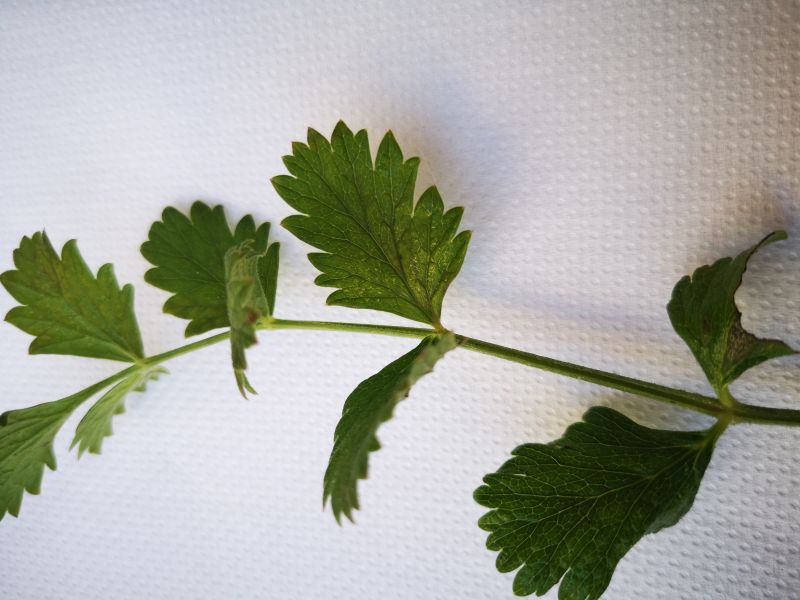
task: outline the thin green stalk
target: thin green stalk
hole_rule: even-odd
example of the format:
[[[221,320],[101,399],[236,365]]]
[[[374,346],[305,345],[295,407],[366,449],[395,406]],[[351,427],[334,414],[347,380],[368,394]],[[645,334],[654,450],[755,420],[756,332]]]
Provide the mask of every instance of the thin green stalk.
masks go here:
[[[87,399],[91,396],[137,372],[141,367],[137,365],[134,365],[120,371],[82,390],[71,395],[67,398],[75,398],[85,395],[85,399]]]
[[[782,409],[749,405],[730,398],[723,404],[715,398],[579,365],[463,336],[457,335],[457,340],[462,348],[606,387],[672,404],[717,417],[726,422],[800,426],[800,410]],[[258,324],[259,330],[282,330],[293,329],[365,333],[412,338],[421,338],[438,333],[434,329],[337,322],[277,319],[271,318]],[[147,358],[141,364],[145,366],[154,366],[171,359],[229,339],[230,332],[226,331]],[[121,379],[138,367],[134,366],[124,370],[91,387],[101,389]]]
[[[546,357],[463,336],[456,335],[462,348],[580,380],[683,407],[720,418],[730,416],[735,423],[757,423],[779,425],[800,426],[800,410],[759,407],[738,402],[732,399],[730,405],[723,406],[716,398],[682,390]],[[419,338],[436,333],[432,329],[335,322],[274,319],[262,324],[260,329],[292,329],[342,331]]]
[[[616,374],[542,356],[474,339],[457,336],[464,348],[565,376],[641,396],[689,408],[696,411],[715,416],[722,412],[722,408],[715,398],[665,386]]]
[[[144,364],[148,366],[152,366],[160,364],[168,360],[217,343],[230,338],[230,330],[225,332],[187,344],[145,359]]]
[[[276,319],[272,318],[259,325],[259,329],[271,330],[282,329],[290,329],[338,331],[375,334],[399,337],[422,338],[429,335],[434,335],[438,331],[428,328],[420,328],[337,322]]]
[[[733,423],[753,423],[773,425],[796,426],[800,426],[800,410],[790,409],[783,409],[768,407],[763,407],[742,403],[734,400],[730,410],[733,417]]]
[[[570,363],[458,335],[457,340],[462,348],[547,371],[638,395],[687,407],[706,414],[717,415],[722,411],[717,399],[660,385]],[[431,329],[331,322],[274,319],[263,324],[262,329],[307,329],[345,331],[418,338],[436,333]]]

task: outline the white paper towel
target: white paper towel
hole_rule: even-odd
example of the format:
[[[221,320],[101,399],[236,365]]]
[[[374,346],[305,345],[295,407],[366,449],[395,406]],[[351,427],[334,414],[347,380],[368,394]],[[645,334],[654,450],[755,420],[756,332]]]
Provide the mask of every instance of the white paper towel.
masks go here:
[[[422,157],[419,187],[435,182],[449,205],[461,204],[474,237],[461,275],[445,298],[445,325],[468,335],[696,391],[707,391],[701,371],[668,323],[665,308],[673,283],[699,264],[739,251],[778,226],[795,235],[756,256],[738,298],[747,328],[800,346],[800,225],[800,5],[796,2],[253,2],[44,1],[6,0],[0,6],[0,269],[7,269],[20,236],[45,227],[56,245],[76,236],[90,266],[113,261],[120,281],[137,283],[136,305],[147,349],[152,354],[180,344],[184,323],[160,312],[166,294],[141,282],[147,265],[137,248],[166,204],[186,208],[195,198],[224,203],[233,219],[248,213],[276,223],[291,212],[270,188],[268,177],[284,172],[280,159],[311,125],[328,134],[338,118],[370,130],[373,144],[391,127],[406,153]],[[236,598],[301,599],[511,598],[511,575],[499,575],[476,522],[483,511],[470,497],[485,473],[495,470],[517,443],[552,440],[591,405],[608,404],[651,426],[689,428],[708,422],[695,414],[462,351],[451,353],[414,390],[379,434],[385,448],[373,455],[356,526],[339,527],[321,507],[322,477],[343,400],[356,384],[414,345],[412,341],[337,333],[285,332],[266,334],[249,356],[257,397],[245,403],[237,395],[224,344],[172,362],[171,375],[131,398],[102,454],[77,461],[67,450],[75,418],[57,439],[58,471],[45,473],[42,497],[25,497],[20,519],[6,518],[0,526],[0,575],[4,597],[46,599]],[[741,425],[723,436],[691,513],[677,526],[643,540],[621,561],[607,594],[608,599],[790,599],[800,597],[800,470],[796,464],[800,431]],[[0,410],[61,398],[117,370],[116,364],[67,357],[25,356],[29,336],[5,324],[0,335]],[[401,323],[389,315],[326,307],[303,245],[278,228],[283,247],[277,311],[284,317]],[[789,357],[752,370],[735,387],[743,400],[800,407],[798,360]],[[3,291],[0,312],[15,305]]]

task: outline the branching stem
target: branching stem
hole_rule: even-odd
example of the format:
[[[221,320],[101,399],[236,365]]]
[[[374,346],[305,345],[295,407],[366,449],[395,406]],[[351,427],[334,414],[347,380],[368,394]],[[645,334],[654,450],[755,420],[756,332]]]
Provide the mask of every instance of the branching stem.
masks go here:
[[[563,361],[463,336],[457,335],[460,346],[469,350],[565,376],[686,408],[735,423],[757,423],[775,425],[800,426],[800,410],[782,409],[756,406],[738,402],[728,395],[723,404],[716,398]],[[297,329],[364,333],[413,338],[421,338],[438,333],[433,329],[354,323],[278,319],[272,318],[259,323],[259,330]],[[229,338],[229,332],[224,332],[148,358],[144,361],[147,366],[154,366],[176,357],[217,343]]]

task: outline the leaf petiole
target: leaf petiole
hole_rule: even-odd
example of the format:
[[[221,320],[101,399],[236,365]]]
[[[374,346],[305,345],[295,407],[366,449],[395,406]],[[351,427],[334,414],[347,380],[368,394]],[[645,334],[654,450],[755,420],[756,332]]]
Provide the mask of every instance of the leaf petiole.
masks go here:
[[[210,337],[186,344],[165,352],[146,358],[144,364],[148,366],[153,366],[161,364],[169,360],[215,344],[221,342],[230,338],[230,331],[228,330]]]

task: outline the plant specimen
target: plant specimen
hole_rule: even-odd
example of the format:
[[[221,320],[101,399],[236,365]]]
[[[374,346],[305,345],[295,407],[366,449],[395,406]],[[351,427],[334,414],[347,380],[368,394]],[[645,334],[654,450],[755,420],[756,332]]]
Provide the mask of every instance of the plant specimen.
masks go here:
[[[281,224],[302,241],[317,249],[308,258],[320,272],[316,284],[333,288],[328,304],[385,311],[425,325],[406,327],[281,319],[275,316],[279,245],[269,240],[270,225],[246,216],[231,229],[222,207],[196,202],[187,214],[169,207],[152,227],[140,252],[153,266],[144,279],[171,294],[163,311],[188,321],[186,337],[225,330],[158,355],[146,355],[134,313],[132,286],[119,287],[110,264],[93,274],[71,240],[58,255],[43,231],[24,238],[14,253],[15,270],[1,274],[0,282],[19,303],[5,319],[34,337],[29,353],[66,354],[124,362],[126,367],[113,376],[60,400],[4,413],[0,418],[0,515],[18,515],[24,491],[38,494],[45,466],[55,469],[52,440],[70,415],[93,396],[100,396],[80,420],[71,446],[98,454],[130,391],[142,391],[167,360],[222,341],[229,341],[235,382],[242,395],[255,392],[246,375],[246,352],[261,331],[280,329],[321,329],[420,338],[417,346],[358,385],[344,402],[322,488],[337,521],[359,508],[357,485],[367,474],[370,454],[380,448],[376,432],[419,378],[431,372],[439,358],[456,349],[471,350],[711,415],[716,421],[707,431],[669,431],[644,427],[611,408],[593,407],[554,442],[522,444],[473,494],[477,502],[489,509],[478,525],[488,533],[487,547],[498,552],[497,570],[515,571],[514,592],[543,594],[559,583],[561,600],[598,599],[603,594],[620,559],[641,537],[677,523],[690,509],[718,439],[734,423],[800,426],[800,411],[742,404],[732,396],[728,386],[747,370],[767,360],[796,353],[780,340],[760,339],[744,329],[734,297],[750,257],[763,246],[786,238],[785,232],[776,231],[739,255],[704,266],[677,282],[667,308],[672,325],[694,355],[715,392],[711,397],[557,360],[471,338],[449,330],[441,323],[442,303],[465,258],[471,233],[459,230],[462,208],[446,209],[437,189],[430,186],[414,201],[418,158],[405,159],[392,133],[384,135],[373,161],[366,131],[353,132],[340,122],[329,139],[311,129],[306,143],[295,143],[284,162],[289,174],[272,178],[275,191],[297,212]]]

